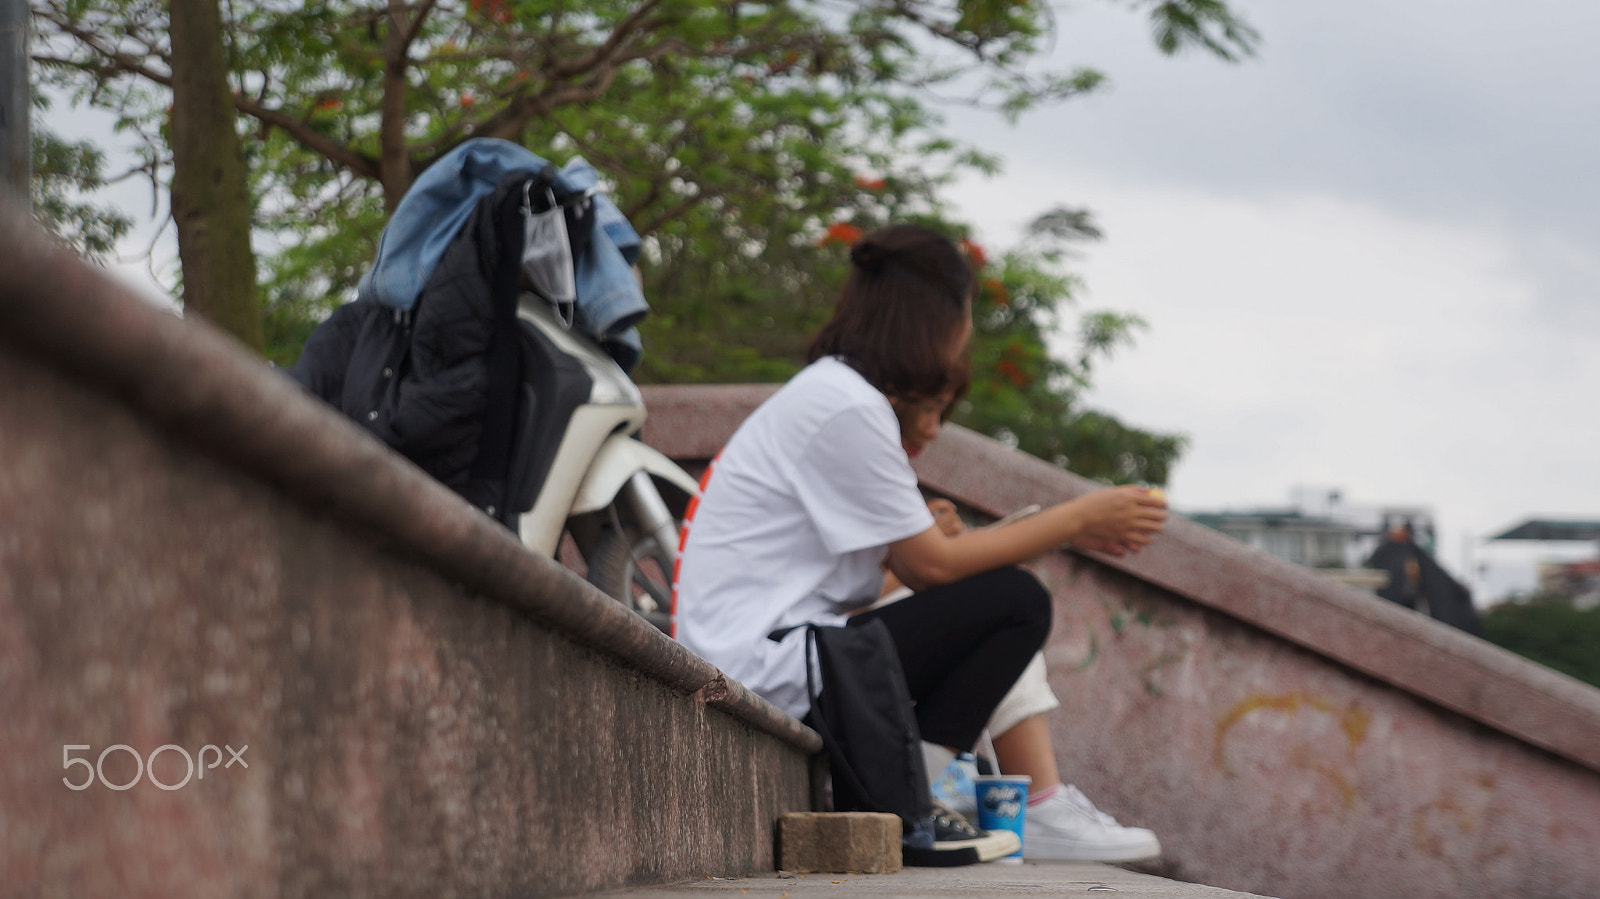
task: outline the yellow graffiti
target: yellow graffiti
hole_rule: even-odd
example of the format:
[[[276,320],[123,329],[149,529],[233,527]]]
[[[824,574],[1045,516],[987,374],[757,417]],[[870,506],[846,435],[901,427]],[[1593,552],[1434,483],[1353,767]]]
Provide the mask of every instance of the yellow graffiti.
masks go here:
[[[1258,694],[1239,701],[1219,720],[1215,732],[1213,755],[1215,764],[1228,776],[1238,776],[1227,758],[1226,745],[1231,730],[1252,713],[1265,710],[1291,716],[1304,709],[1335,717],[1346,739],[1348,753],[1353,756],[1357,748],[1365,741],[1370,724],[1370,715],[1353,705],[1341,708],[1323,698],[1295,692],[1283,694]],[[1329,764],[1316,762],[1302,745],[1291,752],[1288,760],[1290,764],[1321,776],[1337,791],[1345,808],[1351,807],[1356,797],[1356,788],[1344,774]]]
[[[1327,765],[1315,765],[1308,768],[1314,772],[1322,776],[1333,786],[1340,796],[1340,807],[1347,810],[1353,806],[1357,796],[1357,790],[1354,784],[1340,772]]]
[[[1352,705],[1340,710],[1325,699],[1296,692],[1285,694],[1260,694],[1242,699],[1220,719],[1217,727],[1213,755],[1219,766],[1225,762],[1223,749],[1229,731],[1244,718],[1254,712],[1265,709],[1291,715],[1304,708],[1336,716],[1352,752],[1364,742],[1370,722],[1369,714]]]

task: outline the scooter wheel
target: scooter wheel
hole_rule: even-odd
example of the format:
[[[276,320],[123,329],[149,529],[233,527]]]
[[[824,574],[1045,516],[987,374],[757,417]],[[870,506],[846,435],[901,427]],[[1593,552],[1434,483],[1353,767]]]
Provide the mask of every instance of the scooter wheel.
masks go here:
[[[621,530],[609,525],[602,529],[586,558],[589,582],[642,616],[664,633],[671,633],[672,557],[653,536],[637,534],[627,525]]]

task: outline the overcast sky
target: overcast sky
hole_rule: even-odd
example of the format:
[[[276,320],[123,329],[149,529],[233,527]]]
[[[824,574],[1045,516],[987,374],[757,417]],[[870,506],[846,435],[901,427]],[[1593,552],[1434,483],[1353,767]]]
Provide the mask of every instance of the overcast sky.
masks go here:
[[[1061,11],[1057,59],[1101,68],[1112,81],[1100,94],[1032,114],[1014,129],[991,117],[952,112],[957,132],[1004,157],[1002,178],[964,183],[955,199],[986,240],[1007,245],[1030,217],[1056,204],[1089,206],[1107,233],[1075,266],[1089,286],[1082,306],[1138,313],[1150,328],[1101,369],[1089,402],[1144,428],[1185,432],[1192,441],[1169,486],[1179,511],[1286,505],[1296,486],[1337,487],[1354,506],[1413,505],[1433,508],[1441,529],[1440,555],[1485,598],[1531,576],[1525,548],[1482,541],[1529,516],[1600,519],[1600,465],[1595,464],[1600,386],[1600,75],[1600,4],[1578,0],[1343,0],[1337,3],[1235,3],[1263,34],[1259,56],[1234,66],[1198,54],[1166,59],[1153,50],[1144,21],[1111,4],[1083,2]]]

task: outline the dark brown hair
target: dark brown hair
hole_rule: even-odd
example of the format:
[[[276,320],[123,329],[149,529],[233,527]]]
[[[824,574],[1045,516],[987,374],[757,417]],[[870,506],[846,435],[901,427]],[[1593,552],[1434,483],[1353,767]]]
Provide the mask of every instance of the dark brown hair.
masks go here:
[[[941,423],[948,422],[953,416],[957,407],[969,391],[971,386],[971,372],[967,360],[963,359],[963,363],[958,370],[952,373],[952,382],[946,385],[946,389],[951,391],[950,399],[942,408],[940,417]]]
[[[966,362],[949,358],[951,345],[963,323],[969,319],[973,277],[965,257],[947,237],[926,227],[896,224],[865,235],[851,249],[851,271],[831,319],[814,337],[808,349],[807,362],[836,355],[859,372],[872,385],[892,398],[912,399],[934,397],[960,381]]]
[[[948,399],[942,406],[939,417],[941,424],[948,422],[953,416],[958,406],[970,389],[970,369],[965,363],[950,371],[950,379],[939,393],[925,396],[899,397],[899,402],[894,404],[894,410],[902,435],[908,433],[912,428],[922,403],[943,397],[948,393]]]

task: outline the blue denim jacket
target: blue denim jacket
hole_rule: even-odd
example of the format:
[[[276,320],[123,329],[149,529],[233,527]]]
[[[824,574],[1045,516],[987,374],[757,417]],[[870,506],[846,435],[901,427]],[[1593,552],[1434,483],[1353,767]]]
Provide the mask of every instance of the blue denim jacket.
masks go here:
[[[463,142],[423,172],[415,181],[383,230],[374,264],[359,282],[358,297],[404,310],[412,308],[443,253],[477,204],[505,176],[518,173],[536,174],[547,165],[546,160],[510,141],[481,138]],[[603,194],[594,195],[596,227],[587,249],[575,262],[578,313],[576,325],[607,349],[625,370],[632,370],[642,354],[642,344],[633,326],[647,314],[649,308],[632,269],[641,240],[613,202]],[[558,189],[582,191],[598,185],[598,173],[585,161],[578,157],[556,176]]]
[[[642,343],[635,326],[649,311],[632,268],[637,259],[641,241],[631,225],[607,195],[598,192],[594,197],[595,230],[588,250],[575,262],[578,299],[576,325],[596,337],[624,370],[631,371],[642,356]],[[578,191],[597,187],[599,173],[584,159],[576,157],[562,169],[561,176],[567,186]]]

